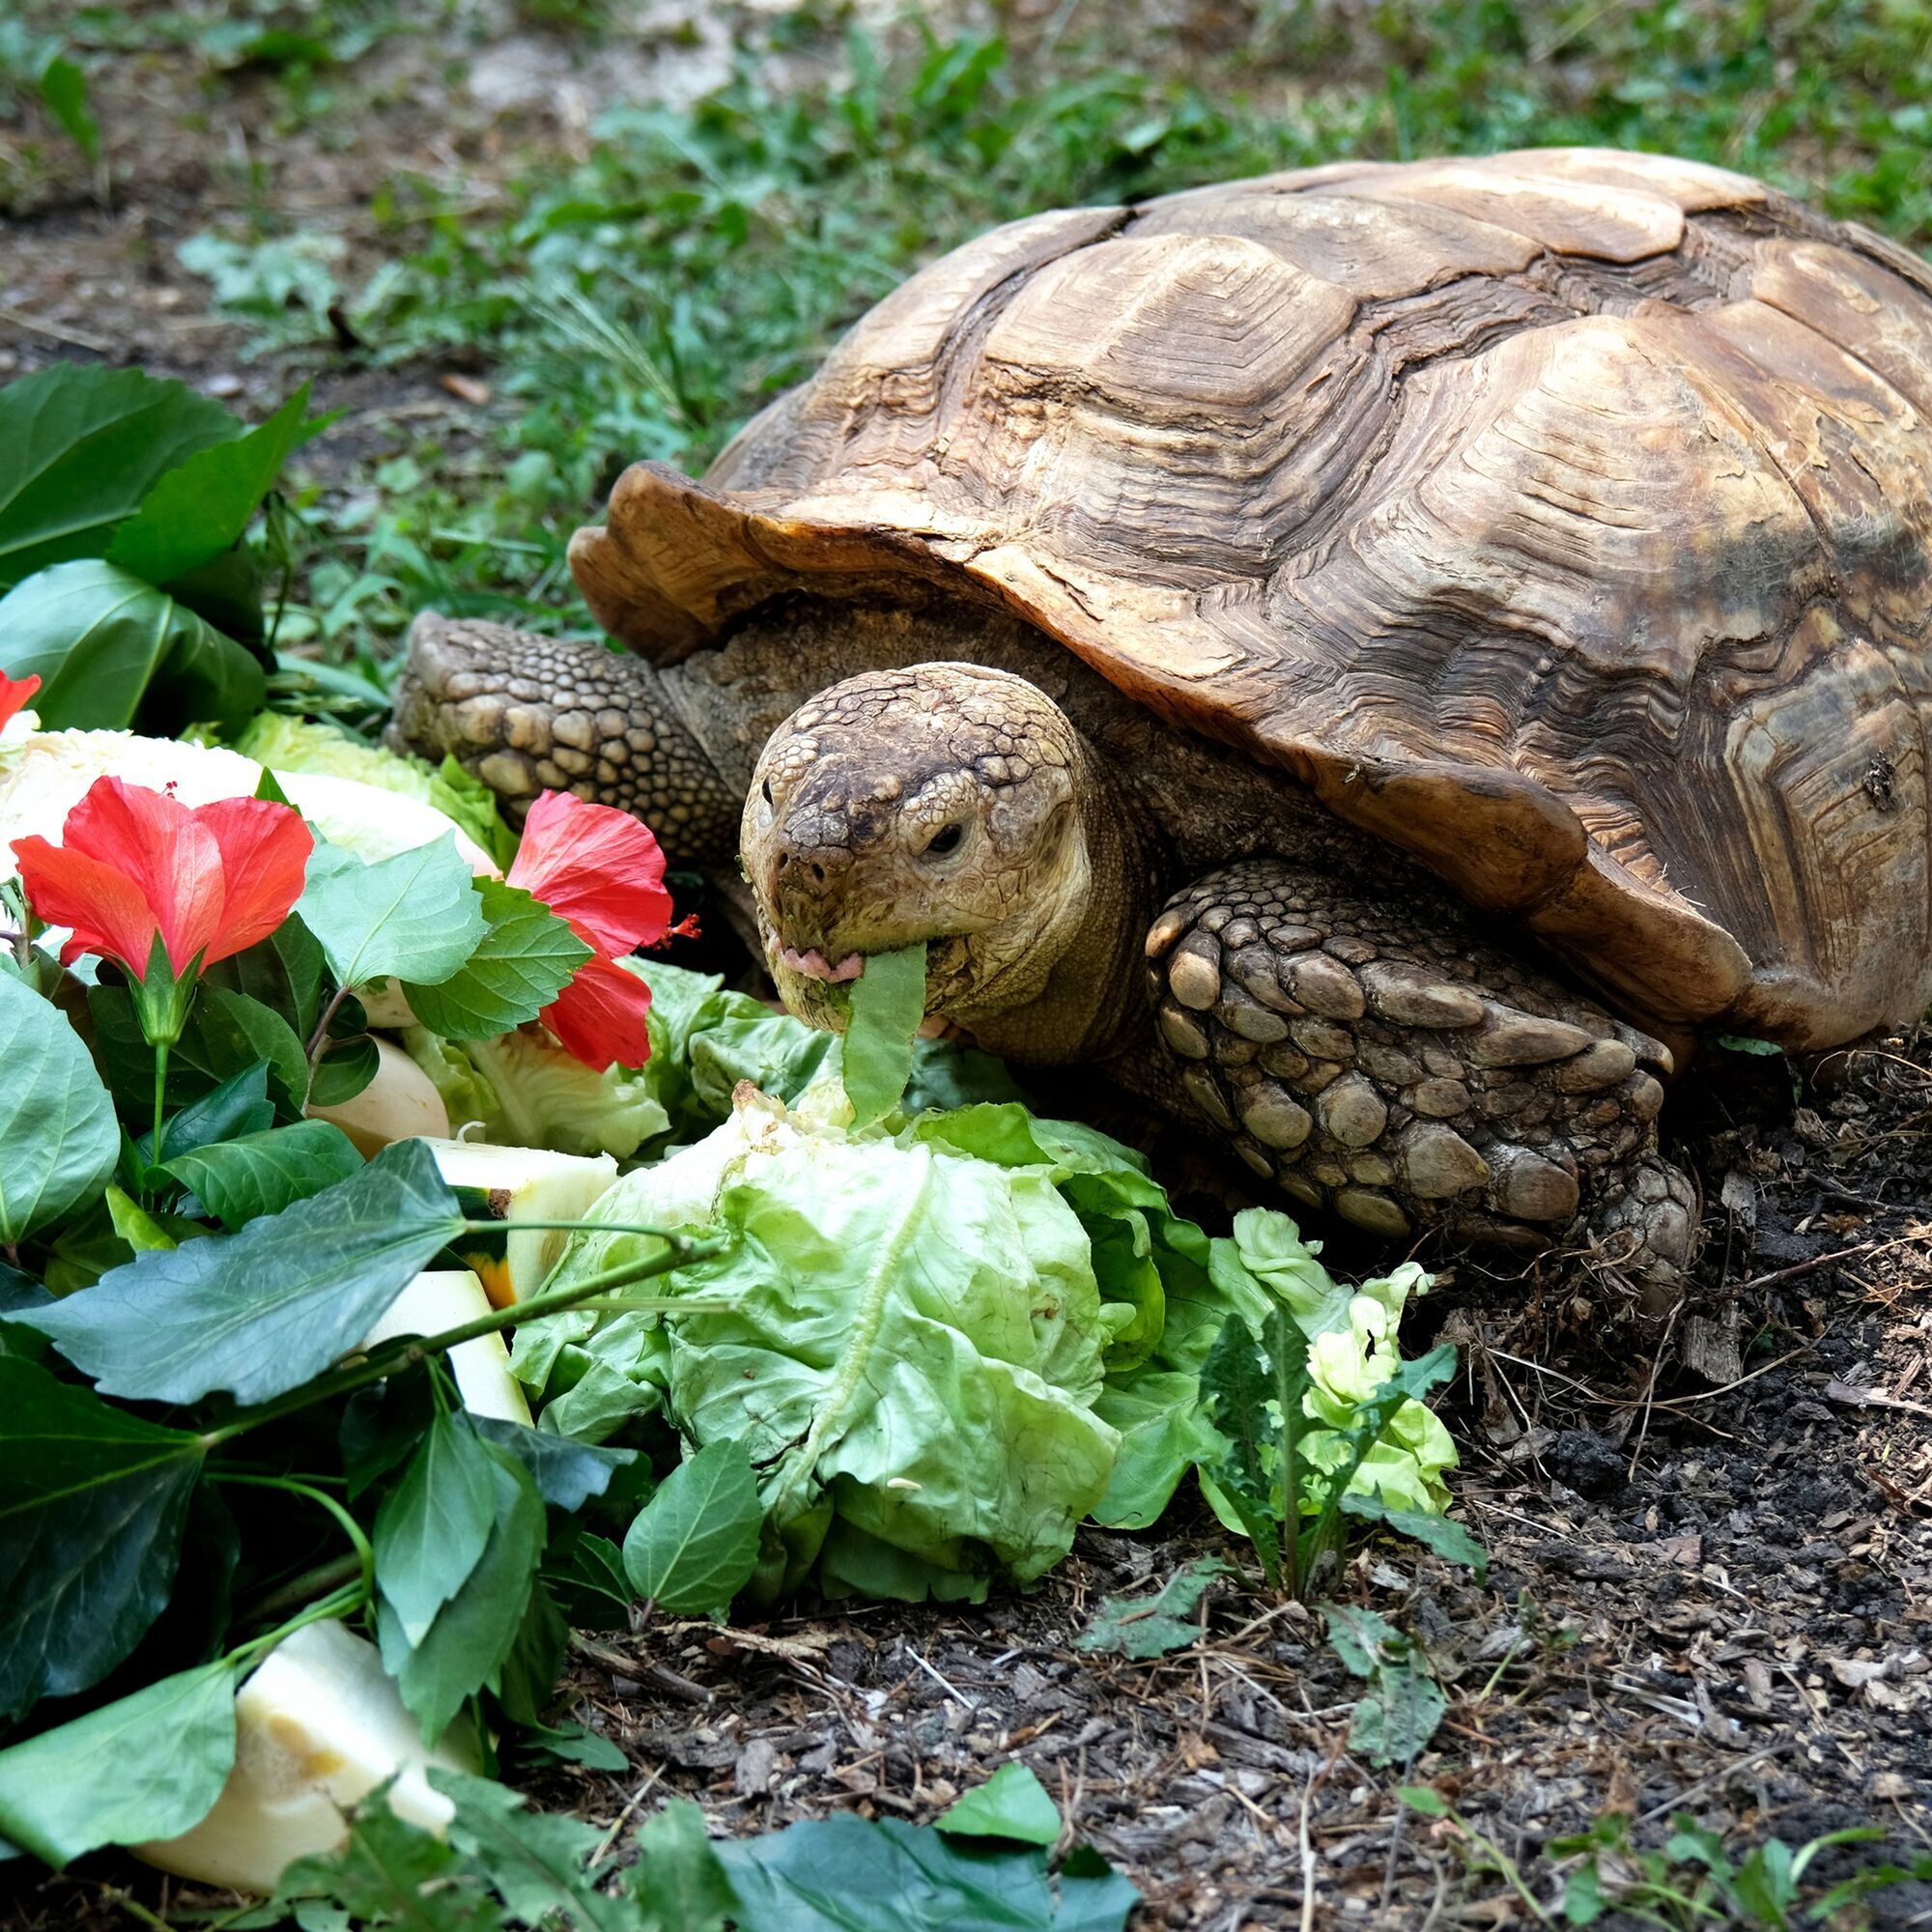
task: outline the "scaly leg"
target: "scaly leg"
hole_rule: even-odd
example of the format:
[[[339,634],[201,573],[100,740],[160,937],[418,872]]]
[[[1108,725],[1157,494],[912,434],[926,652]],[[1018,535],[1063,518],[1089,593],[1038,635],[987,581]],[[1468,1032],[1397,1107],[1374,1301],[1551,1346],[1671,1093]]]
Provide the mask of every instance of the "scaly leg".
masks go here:
[[[1580,1222],[1650,1287],[1671,1285],[1692,1257],[1697,1233],[1693,1185],[1657,1151],[1656,1122],[1670,1053],[1517,952],[1478,935],[1476,916],[1443,897],[1376,896],[1275,860],[1252,860],[1213,872],[1175,896],[1151,927],[1146,948],[1158,1032],[1192,1105],[1230,1138],[1245,1161],[1303,1208],[1326,1209],[1363,1229],[1397,1239],[1435,1224],[1468,1238],[1534,1251]]]

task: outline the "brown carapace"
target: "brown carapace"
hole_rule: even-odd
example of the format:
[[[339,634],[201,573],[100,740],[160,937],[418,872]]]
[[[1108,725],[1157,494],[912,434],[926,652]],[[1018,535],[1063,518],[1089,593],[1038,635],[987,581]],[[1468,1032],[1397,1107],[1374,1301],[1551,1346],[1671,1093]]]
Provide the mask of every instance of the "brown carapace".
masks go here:
[[[1932,998],[1926,759],[1932,611],[1932,279],[1923,263],[1857,225],[1831,222],[1742,175],[1641,153],[1555,149],[1401,166],[1350,162],[1179,194],[1138,207],[1057,211],[999,228],[918,274],[851,330],[817,376],[752,422],[698,485],[661,465],[636,465],[571,555],[581,589],[609,631],[660,662],[675,661],[781,590],[870,596],[910,576],[1009,606],[1162,715],[1286,767],[1336,812],[1414,854],[1475,907],[1518,920],[1627,1010],[1670,1031],[1714,1021],[1803,1049],[1838,1043]]]
[[[1399,1238],[1431,1225],[1529,1247],[1580,1224],[1668,1283],[1693,1248],[1694,1194],[1654,1137],[1673,1045],[1717,1030],[1819,1050],[1923,1009],[1932,989],[1925,724],[1932,713],[1932,276],[1915,257],[1730,172],[1645,154],[1555,149],[1400,166],[1354,162],[1011,223],[933,263],[856,325],[811,380],[769,407],[696,483],[659,464],[635,465],[571,557],[591,611],[639,657],[425,617],[398,703],[407,741],[462,757],[514,800],[556,783],[638,809],[723,878],[741,848],[769,963],[796,1009],[825,1019],[829,994],[794,968],[929,941],[929,1004],[1015,1060],[1078,1062],[1215,1131],[1293,1200]]]

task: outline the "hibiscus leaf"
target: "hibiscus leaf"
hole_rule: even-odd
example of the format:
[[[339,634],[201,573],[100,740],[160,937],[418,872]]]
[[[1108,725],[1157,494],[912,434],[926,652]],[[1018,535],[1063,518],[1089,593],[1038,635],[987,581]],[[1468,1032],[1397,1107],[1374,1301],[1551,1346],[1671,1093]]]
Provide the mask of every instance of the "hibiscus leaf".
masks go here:
[[[724,1921],[737,1919],[741,1904],[708,1837],[702,1809],[688,1800],[672,1799],[643,1824],[636,1836],[641,1861],[632,1868],[631,1881],[638,1895],[648,1903],[657,1924],[670,1932],[719,1932]]]
[[[512,1915],[531,1925],[559,1922],[552,1914],[586,1932],[644,1932],[647,1922],[636,1899],[598,1890],[603,1865],[592,1861],[606,1835],[596,1825],[567,1815],[530,1810],[524,1796],[493,1781],[439,1768],[428,1773],[432,1786],[453,1802],[456,1812],[449,1829],[452,1842],[485,1869]]]
[[[156,380],[137,371],[61,362],[0,389],[0,444],[10,455],[0,485],[0,589],[9,588],[48,564],[103,554],[115,527],[133,511],[157,478],[198,451],[241,434],[242,424],[220,405],[173,381]]]
[[[373,1533],[377,1584],[411,1645],[419,1645],[441,1606],[462,1587],[481,1557],[495,1522],[494,1461],[490,1451],[466,1425],[445,1414],[438,1417],[417,1449],[402,1480],[384,1499],[377,1515]]]
[[[199,1822],[213,1805],[234,1763],[236,1749],[235,1667],[223,1660],[166,1677],[69,1723],[0,1751],[0,1833],[57,1868],[100,1846],[174,1837]]]
[[[440,841],[368,865],[344,850],[320,841],[309,863],[306,890],[296,910],[317,939],[340,986],[359,986],[386,978],[432,985],[451,977],[469,959],[485,930],[483,904],[473,887],[469,868],[457,852],[454,832]]]
[[[739,1441],[724,1439],[709,1444],[668,1475],[634,1521],[623,1545],[626,1572],[639,1595],[672,1615],[699,1615],[724,1611],[751,1577],[757,1561],[763,1513],[748,1450]]]
[[[933,1822],[939,1830],[960,1835],[1003,1838],[1050,1847],[1059,1839],[1063,1822],[1056,1804],[1032,1769],[1017,1761],[1002,1765],[985,1783],[964,1794]]]
[[[419,1023],[445,1039],[464,1040],[498,1037],[533,1019],[554,1001],[591,953],[567,923],[523,890],[496,881],[477,882],[487,929],[469,958],[453,976],[432,985],[410,981],[403,989]]]
[[[307,1120],[192,1149],[170,1158],[165,1171],[197,1198],[230,1233],[260,1217],[270,1216],[354,1175],[364,1163],[346,1134],[329,1122]]]
[[[637,1462],[637,1450],[589,1443],[507,1419],[470,1413],[469,1424],[480,1436],[516,1457],[529,1470],[547,1503],[567,1512],[576,1512],[589,1499],[604,1493],[616,1471]]]
[[[206,1448],[199,1435],[146,1423],[16,1355],[0,1355],[0,1719],[17,1717],[43,1695],[69,1695],[92,1687],[128,1655],[168,1601],[175,1577],[187,1506]],[[9,1311],[14,1317],[38,1311],[30,1304]]]
[[[160,477],[142,499],[135,514],[116,530],[106,554],[111,562],[156,584],[166,585],[228,551],[239,541],[291,452],[324,425],[305,422],[310,387],[305,383],[273,415],[244,435],[199,451]]]
[[[1043,1850],[974,1841],[895,1820],[867,1821],[849,1813],[759,1836],[718,1843],[716,1853],[739,1899],[733,1917],[741,1932],[945,1932],[966,1925],[1009,1928],[1011,1932],[1122,1932],[1137,1898],[1132,1887],[1094,1859],[1073,1855],[1056,1891]]]
[[[0,1243],[15,1248],[25,1237],[98,1197],[113,1172],[120,1151],[120,1136],[111,1102],[90,1058],[64,1013],[16,980],[0,974]]]
[[[516,1643],[529,1600],[546,1536],[545,1507],[531,1478],[519,1463],[486,1445],[493,1497],[493,1525],[481,1555],[459,1589],[440,1610],[420,1642],[412,1645],[386,1595],[377,1602],[377,1626],[383,1661],[429,1744],[440,1736],[468,1699],[491,1681]]]
[[[868,957],[859,978],[851,986],[849,1021],[843,1043],[842,1066],[845,1094],[853,1107],[855,1127],[868,1126],[897,1106],[911,1077],[914,1038],[924,1016],[926,947],[922,944]]]
[[[355,1347],[381,1315],[464,1223],[424,1142],[396,1142],[351,1178],[235,1234],[192,1241],[170,1253],[149,1253],[104,1275],[95,1286],[49,1308],[28,1310],[12,1318],[49,1335],[64,1355],[95,1379],[103,1393],[134,1399],[186,1404],[222,1389],[243,1404],[263,1403],[315,1377]]]
[[[44,728],[125,728],[137,723],[160,735],[172,735],[191,723],[238,724],[260,707],[267,693],[263,668],[253,655],[160,589],[102,560],[85,559],[52,566],[33,576],[0,598],[0,630],[9,675],[42,677],[35,707]]]
[[[338,1851],[298,1860],[284,1870],[276,1900],[330,1900],[346,1910],[339,1917],[326,1904],[313,1917],[301,1916],[296,1922],[317,1928],[360,1925],[407,1928],[409,1932],[498,1932],[509,1922],[461,1854],[437,1835],[394,1815],[380,1791],[363,1803],[352,1822],[346,1843]],[[243,1923],[279,1926],[292,1921],[279,1903]]]
[[[164,1126],[162,1155],[170,1159],[219,1141],[262,1131],[272,1123],[273,1108],[268,1097],[268,1061],[256,1059],[223,1081],[215,1089],[169,1116]],[[152,1133],[142,1136],[137,1148],[145,1162],[152,1164],[156,1156]]]

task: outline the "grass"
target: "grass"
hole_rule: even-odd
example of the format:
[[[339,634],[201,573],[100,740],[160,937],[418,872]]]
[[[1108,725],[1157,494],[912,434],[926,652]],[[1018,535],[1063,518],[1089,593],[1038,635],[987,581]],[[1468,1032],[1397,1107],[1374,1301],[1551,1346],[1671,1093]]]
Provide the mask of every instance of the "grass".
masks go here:
[[[1128,67],[1084,20],[1101,10],[1090,0],[1057,15],[1058,44],[976,34],[924,39],[889,54],[856,31],[845,38],[842,80],[804,92],[778,92],[761,56],[773,39],[825,48],[839,23],[810,13],[777,16],[727,85],[689,109],[616,107],[595,122],[583,158],[531,166],[483,217],[423,179],[398,179],[376,204],[391,258],[343,300],[365,357],[381,364],[455,355],[488,373],[500,407],[483,446],[422,444],[330,508],[328,553],[314,556],[298,626],[333,653],[384,647],[423,602],[542,624],[582,625],[561,553],[625,462],[649,455],[699,469],[760,404],[808,374],[842,327],[917,266],[992,223],[1054,205],[1153,194],[1181,185],[1356,154],[1389,157],[1577,140],[1673,151],[1755,172],[1916,244],[1932,231],[1932,7],[1911,0],[1730,6],[1585,0],[1570,8],[1520,8],[1501,0],[1389,0],[1376,7],[1264,6],[1242,44],[1207,57],[1171,47]],[[265,279],[324,255],[298,234],[253,237],[264,257],[251,286],[246,248],[202,246],[243,313]],[[312,298],[263,326],[273,339],[323,335],[324,302]],[[596,35],[603,14],[576,10],[572,29]]]

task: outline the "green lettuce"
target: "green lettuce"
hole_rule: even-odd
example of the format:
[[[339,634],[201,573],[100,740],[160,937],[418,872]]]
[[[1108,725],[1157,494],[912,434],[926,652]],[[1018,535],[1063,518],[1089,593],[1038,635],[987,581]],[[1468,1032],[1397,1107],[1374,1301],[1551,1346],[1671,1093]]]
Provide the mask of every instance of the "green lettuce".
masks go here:
[[[830,1548],[820,1584],[901,1595],[980,1596],[995,1574],[1029,1582],[1065,1555],[1077,1525],[1104,1495],[1119,1449],[1117,1433],[1095,1412],[1110,1328],[1082,1222],[1041,1168],[1004,1169],[927,1140],[849,1139],[837,1129],[807,1130],[776,1104],[748,1094],[727,1123],[698,1144],[627,1177],[600,1203],[599,1215],[670,1229],[700,1225],[724,1243],[722,1253],[675,1270],[657,1285],[674,1295],[733,1297],[731,1309],[669,1317],[627,1316],[621,1364],[577,1312],[520,1336],[514,1367],[547,1396],[571,1349],[652,1390],[692,1443],[743,1440],[760,1473],[770,1552],[759,1584],[766,1595],[794,1587]],[[574,1238],[552,1280],[565,1284],[630,1257],[649,1236],[589,1233]],[[560,1428],[568,1418],[547,1402],[542,1425]]]
[[[644,1143],[664,1135],[669,1122],[644,1073],[613,1066],[601,1074],[584,1065],[534,1024],[498,1037],[462,1042],[450,1042],[417,1026],[403,1031],[400,1043],[436,1086],[444,1102],[454,1131],[496,1144],[549,1149],[571,1154],[608,1153],[621,1160],[631,1158]]]
[[[493,792],[450,756],[439,768],[413,756],[390,753],[334,726],[266,710],[254,717],[233,743],[233,749],[275,771],[340,777],[410,796],[434,807],[463,830],[504,869],[514,858],[519,840],[498,813]]]

